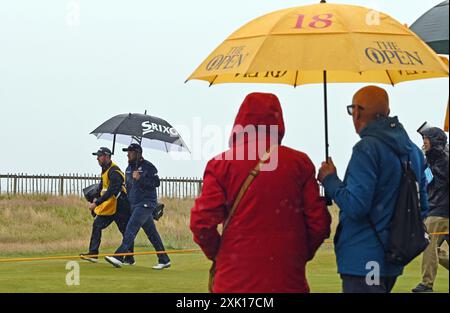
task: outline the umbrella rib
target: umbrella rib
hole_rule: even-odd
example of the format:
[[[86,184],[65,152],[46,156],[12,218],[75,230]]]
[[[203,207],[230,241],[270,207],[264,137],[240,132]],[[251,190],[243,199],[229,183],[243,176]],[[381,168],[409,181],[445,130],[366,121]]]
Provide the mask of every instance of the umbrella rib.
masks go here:
[[[337,31],[333,32],[329,32],[320,34],[314,33],[305,33],[301,35],[304,36],[316,36],[318,35],[323,36],[327,35],[352,34],[364,34],[383,35],[390,34],[388,35],[403,36],[409,36],[409,34],[407,33],[387,33],[371,31]],[[224,41],[234,41],[251,39],[264,37],[279,36],[298,36],[298,34],[294,33],[280,33],[276,34],[268,33],[270,34],[265,34],[251,35],[243,36],[232,38],[228,38]]]
[[[217,74],[212,81],[210,83],[209,87],[211,87],[214,83],[218,76]]]
[[[392,86],[394,86],[394,83],[392,79],[390,74],[389,73],[387,69],[386,72],[386,73],[390,81]]]
[[[294,88],[298,87],[297,86],[298,72],[298,70],[296,70],[296,75],[294,83]]]
[[[122,120],[114,130],[115,131],[111,134],[118,134],[116,133],[120,127],[129,117],[129,114],[127,117]]]

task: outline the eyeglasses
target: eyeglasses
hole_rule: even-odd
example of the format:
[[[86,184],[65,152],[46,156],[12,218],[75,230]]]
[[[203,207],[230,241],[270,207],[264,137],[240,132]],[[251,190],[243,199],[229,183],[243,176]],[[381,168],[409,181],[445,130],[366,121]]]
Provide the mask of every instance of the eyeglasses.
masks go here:
[[[362,106],[355,104],[351,104],[353,105],[349,105],[345,108],[347,108],[347,113],[351,116],[353,116],[354,108],[357,107],[361,110],[365,110],[364,109]]]

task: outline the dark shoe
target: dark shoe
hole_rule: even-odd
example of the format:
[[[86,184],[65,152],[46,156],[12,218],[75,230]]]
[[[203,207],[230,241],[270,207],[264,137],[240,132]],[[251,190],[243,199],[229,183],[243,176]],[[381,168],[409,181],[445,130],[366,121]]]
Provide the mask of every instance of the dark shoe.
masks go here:
[[[411,291],[414,293],[426,293],[433,292],[433,288],[432,287],[428,287],[426,286],[421,283],[416,286],[418,287],[416,287]]]
[[[129,258],[131,259],[125,259],[123,263],[123,265],[125,265],[132,266],[136,264],[136,262],[134,258]]]
[[[96,255],[98,254],[90,253],[81,253],[83,254],[79,254],[80,258],[84,260],[88,261],[92,263],[98,263],[98,257],[96,256],[91,257],[93,256],[91,255]]]

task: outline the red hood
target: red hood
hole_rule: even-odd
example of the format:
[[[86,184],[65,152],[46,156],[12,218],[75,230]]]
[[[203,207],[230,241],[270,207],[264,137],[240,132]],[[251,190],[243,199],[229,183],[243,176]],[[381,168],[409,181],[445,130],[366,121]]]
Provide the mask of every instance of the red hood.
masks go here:
[[[281,106],[278,98],[274,94],[266,93],[252,93],[247,95],[242,104],[236,117],[229,142],[231,148],[233,139],[239,136],[247,126],[254,126],[257,131],[258,126],[266,126],[266,136],[269,137],[270,133],[270,126],[278,126],[278,131],[276,135],[278,140],[278,144],[281,144],[282,138],[284,137],[285,129]]]

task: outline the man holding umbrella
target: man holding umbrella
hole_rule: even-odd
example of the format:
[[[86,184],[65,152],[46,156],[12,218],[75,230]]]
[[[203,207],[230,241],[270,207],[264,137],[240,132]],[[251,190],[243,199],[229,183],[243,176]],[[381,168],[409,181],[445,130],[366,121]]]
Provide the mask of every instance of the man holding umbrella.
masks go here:
[[[80,254],[80,258],[94,263],[98,263],[98,258],[99,248],[101,241],[102,230],[108,227],[112,222],[116,223],[120,232],[124,235],[127,224],[130,217],[130,209],[124,182],[125,176],[118,166],[112,162],[111,157],[112,153],[108,148],[102,147],[96,152],[92,154],[97,156],[97,160],[102,170],[101,180],[99,188],[100,192],[100,197],[89,203],[89,208],[95,217],[92,230],[89,249],[89,253]],[[134,265],[135,261],[133,256],[127,256],[124,263],[128,265]],[[127,252],[133,252],[134,243],[128,248]]]
[[[333,199],[340,209],[339,223],[334,240],[338,271],[341,276],[343,293],[390,293],[398,277],[403,273],[403,265],[387,262],[385,248],[389,241],[391,221],[395,211],[396,201],[400,192],[400,184],[403,171],[399,159],[408,160],[419,185],[421,214],[427,213],[428,206],[424,175],[425,161],[420,149],[412,142],[397,117],[390,117],[389,98],[385,90],[374,86],[368,86],[359,90],[353,98],[352,104],[347,107],[348,114],[352,116],[354,127],[361,140],[354,146],[351,158],[343,182],[337,175],[336,169],[330,157],[327,163],[323,162],[319,172],[318,178],[325,188],[326,193]],[[372,274],[376,279],[369,279]]]
[[[131,206],[132,214],[127,226],[121,246],[116,250],[116,254],[126,253],[132,246],[136,236],[141,228],[143,229],[156,251],[164,251],[165,249],[157,230],[153,220],[153,212],[157,206],[157,196],[156,189],[161,184],[158,176],[156,167],[151,163],[142,157],[142,147],[138,144],[134,143],[122,150],[127,153],[129,164],[126,171],[126,185],[128,192],[128,198]],[[170,259],[166,253],[158,254],[158,264],[152,267],[156,270],[160,270],[170,267]],[[120,268],[124,261],[122,256],[110,257],[108,256],[104,258],[115,267]]]

